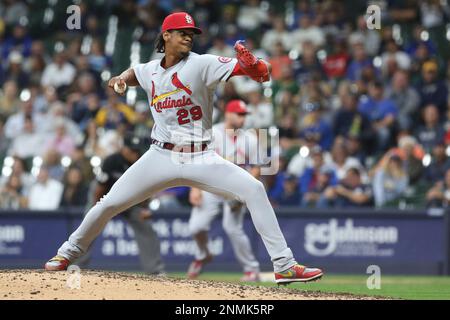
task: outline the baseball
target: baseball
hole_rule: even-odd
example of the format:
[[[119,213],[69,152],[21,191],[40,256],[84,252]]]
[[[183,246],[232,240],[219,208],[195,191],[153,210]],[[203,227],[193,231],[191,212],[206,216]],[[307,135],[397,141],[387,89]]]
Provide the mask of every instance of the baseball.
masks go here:
[[[119,87],[119,85],[117,81],[114,85],[114,91],[120,94],[122,94],[127,90],[127,86],[125,82],[122,87]]]

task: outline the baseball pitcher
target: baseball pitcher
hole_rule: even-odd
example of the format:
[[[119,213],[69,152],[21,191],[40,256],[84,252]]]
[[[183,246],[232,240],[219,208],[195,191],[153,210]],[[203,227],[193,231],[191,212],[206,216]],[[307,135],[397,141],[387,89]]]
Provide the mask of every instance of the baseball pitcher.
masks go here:
[[[248,76],[259,82],[269,81],[270,77],[270,65],[262,60],[258,59],[238,41],[235,46],[237,58],[226,58],[207,54],[199,55],[191,52],[195,35],[201,32],[190,15],[184,12],[177,12],[167,16],[163,22],[161,34],[156,45],[157,51],[164,53],[164,57],[128,69],[118,76],[111,78],[108,84],[111,87],[141,86],[147,94],[149,104],[155,123],[151,136],[152,145],[149,150],[118,179],[107,194],[90,209],[81,224],[59,249],[57,255],[46,263],[45,270],[65,270],[72,261],[85,253],[93,241],[101,232],[109,220],[118,214],[150,197],[158,191],[175,186],[183,185],[197,188],[245,203],[251,215],[252,220],[273,262],[276,283],[305,282],[322,277],[322,270],[315,268],[309,268],[297,263],[280,229],[277,219],[268,199],[263,184],[244,169],[221,157],[212,149],[207,148],[213,135],[211,133],[214,90],[220,81],[226,81],[233,76]]]

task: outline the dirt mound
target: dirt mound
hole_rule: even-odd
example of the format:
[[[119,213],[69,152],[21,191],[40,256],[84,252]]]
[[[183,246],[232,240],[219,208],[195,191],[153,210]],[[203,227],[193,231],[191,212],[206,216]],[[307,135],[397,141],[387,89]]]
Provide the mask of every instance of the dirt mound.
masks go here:
[[[199,300],[222,299],[226,300],[247,299],[263,300],[268,299],[300,299],[367,299],[368,297],[349,295],[326,294],[317,292],[306,292],[282,287],[276,288],[271,288],[212,281],[190,280],[111,272],[82,270],[79,278],[68,272],[47,272],[39,270],[0,270],[0,299],[24,299],[47,300],[76,299],[114,299],[137,300],[142,299],[159,300],[169,299],[174,300]]]

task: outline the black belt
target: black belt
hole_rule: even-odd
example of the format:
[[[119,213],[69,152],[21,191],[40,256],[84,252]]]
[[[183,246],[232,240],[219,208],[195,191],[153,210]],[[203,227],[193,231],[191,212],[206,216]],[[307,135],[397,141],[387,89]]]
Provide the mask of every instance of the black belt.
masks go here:
[[[208,144],[204,143],[200,145],[198,144],[193,143],[185,145],[177,145],[170,143],[165,142],[161,142],[157,140],[152,138],[151,140],[151,144],[154,144],[164,149],[165,149],[178,152],[198,152],[203,151],[207,148]]]

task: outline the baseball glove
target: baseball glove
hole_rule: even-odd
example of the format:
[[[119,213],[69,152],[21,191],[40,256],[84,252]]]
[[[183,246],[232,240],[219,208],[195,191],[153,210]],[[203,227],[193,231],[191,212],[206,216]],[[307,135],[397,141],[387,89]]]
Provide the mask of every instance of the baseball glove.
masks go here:
[[[258,60],[243,44],[245,40],[239,40],[235,42],[234,48],[236,52],[236,56],[240,64],[243,68],[249,68],[255,66]]]
[[[270,80],[270,72],[268,67],[266,63],[262,60],[258,58],[246,48],[243,44],[244,40],[239,40],[235,42],[234,48],[236,52],[236,57],[243,72],[254,80],[258,82],[264,82]]]

